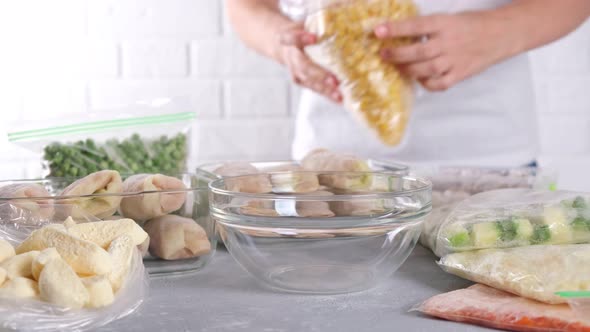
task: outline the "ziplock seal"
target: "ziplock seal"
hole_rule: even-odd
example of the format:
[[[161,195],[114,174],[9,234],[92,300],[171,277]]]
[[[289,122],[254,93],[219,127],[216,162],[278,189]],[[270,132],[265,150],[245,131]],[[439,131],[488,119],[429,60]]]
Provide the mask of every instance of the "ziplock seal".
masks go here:
[[[555,294],[564,298],[571,299],[582,298],[586,298],[590,299],[590,291],[562,291],[560,292],[556,292]]]
[[[197,115],[193,112],[178,113],[162,115],[139,117],[124,119],[97,121],[93,122],[68,125],[32,130],[8,133],[8,142],[14,142],[45,137],[49,137],[60,136],[70,134],[98,132],[99,131],[117,128],[136,127],[156,124],[171,123],[194,119]]]

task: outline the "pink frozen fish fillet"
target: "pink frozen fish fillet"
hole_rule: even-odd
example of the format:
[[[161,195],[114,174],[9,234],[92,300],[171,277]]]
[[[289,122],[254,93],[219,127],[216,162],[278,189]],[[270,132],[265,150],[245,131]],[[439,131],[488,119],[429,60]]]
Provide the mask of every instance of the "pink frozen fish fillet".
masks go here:
[[[477,284],[468,288],[438,295],[431,298],[421,305],[419,311],[431,316],[453,321],[469,323],[499,329],[515,331],[538,332],[560,331],[583,332],[590,331],[590,321],[584,321],[566,304],[551,305],[524,298],[483,285]]]

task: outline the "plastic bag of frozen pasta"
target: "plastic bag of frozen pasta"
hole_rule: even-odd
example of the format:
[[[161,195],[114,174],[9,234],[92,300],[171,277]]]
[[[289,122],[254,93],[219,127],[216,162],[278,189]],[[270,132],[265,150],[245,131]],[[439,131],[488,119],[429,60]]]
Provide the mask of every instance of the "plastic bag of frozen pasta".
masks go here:
[[[340,87],[345,107],[355,115],[357,119],[372,129],[383,143],[392,146],[399,145],[403,140],[410,114],[413,98],[413,89],[412,82],[398,71],[395,66],[382,60],[380,53],[381,49],[412,43],[411,39],[405,38],[382,40],[374,36],[374,28],[380,23],[412,17],[418,14],[418,7],[411,0],[317,0],[307,4],[305,24],[305,30],[318,35],[318,43],[306,47],[305,51],[312,60],[334,74],[341,83]]]

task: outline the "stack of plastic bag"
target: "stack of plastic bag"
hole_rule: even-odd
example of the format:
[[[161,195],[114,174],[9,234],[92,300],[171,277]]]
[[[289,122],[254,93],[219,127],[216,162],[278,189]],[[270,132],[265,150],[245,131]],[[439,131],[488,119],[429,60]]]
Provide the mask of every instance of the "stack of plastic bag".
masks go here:
[[[419,310],[428,314],[447,319],[470,322],[500,328],[521,331],[590,331],[590,315],[577,312],[562,314],[571,310],[566,303],[580,303],[579,299],[590,290],[590,194],[560,191],[541,191],[529,189],[504,189],[477,194],[463,201],[447,211],[438,224],[426,230],[425,235],[434,253],[440,257],[439,265],[447,272],[495,289],[491,290],[481,286],[438,296],[424,303]],[[469,293],[470,298],[457,305],[457,296],[464,297]],[[534,316],[529,309],[540,305]],[[571,294],[576,294],[579,302],[573,302]],[[518,324],[524,319],[531,324]],[[498,307],[498,300],[505,304]],[[505,311],[512,306],[513,312]],[[569,299],[562,294],[570,294]]]

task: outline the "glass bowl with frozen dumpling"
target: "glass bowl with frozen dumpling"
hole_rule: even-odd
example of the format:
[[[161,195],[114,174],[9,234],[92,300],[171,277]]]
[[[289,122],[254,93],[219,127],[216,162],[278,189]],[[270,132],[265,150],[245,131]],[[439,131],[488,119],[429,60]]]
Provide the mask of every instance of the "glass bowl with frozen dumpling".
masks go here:
[[[300,161],[291,160],[277,161],[237,161],[215,162],[204,164],[198,167],[196,172],[204,181],[203,185],[206,186],[209,182],[226,177],[253,174],[264,172],[292,172],[311,171],[315,172],[328,171],[359,172],[367,172],[372,171],[400,175],[406,175],[409,171],[408,167],[389,160],[385,160],[365,159],[349,154],[335,152],[324,149],[317,149],[310,152]],[[223,240],[218,237],[218,242],[223,244]]]
[[[419,237],[424,219],[431,210],[431,185],[427,180],[400,175],[375,172],[270,172],[218,179],[210,183],[210,214],[228,251],[243,268],[263,284],[275,289],[292,292],[326,294],[353,292],[370,288],[389,278],[409,256]]]
[[[149,274],[164,274],[190,272],[198,270],[206,265],[214,253],[216,245],[214,224],[209,219],[207,202],[208,188],[200,186],[202,182],[197,175],[188,173],[175,175],[149,174],[121,175],[117,171],[103,170],[81,178],[49,178],[34,180],[18,180],[0,181],[0,222],[9,223],[14,227],[27,227],[34,229],[50,223],[59,223],[71,217],[69,225],[76,234],[83,238],[89,236],[87,232],[93,232],[92,226],[81,224],[101,220],[111,221],[113,231],[131,220],[140,226],[148,235],[144,241],[137,244],[144,254],[144,263]]]

